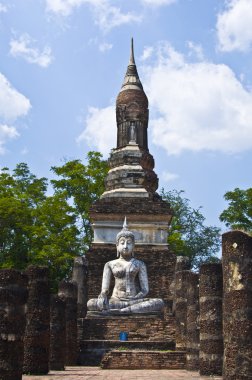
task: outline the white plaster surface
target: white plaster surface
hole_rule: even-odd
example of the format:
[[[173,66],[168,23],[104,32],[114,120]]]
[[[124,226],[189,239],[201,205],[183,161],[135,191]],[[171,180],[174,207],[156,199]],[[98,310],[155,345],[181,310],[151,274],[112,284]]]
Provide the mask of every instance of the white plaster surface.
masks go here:
[[[134,223],[130,224],[130,229],[134,234],[136,243],[139,244],[167,245],[168,227],[167,223],[163,222],[157,223]],[[92,225],[94,232],[94,243],[115,243],[117,234],[121,229],[121,225],[119,222],[105,221],[100,221],[102,222],[97,222]]]

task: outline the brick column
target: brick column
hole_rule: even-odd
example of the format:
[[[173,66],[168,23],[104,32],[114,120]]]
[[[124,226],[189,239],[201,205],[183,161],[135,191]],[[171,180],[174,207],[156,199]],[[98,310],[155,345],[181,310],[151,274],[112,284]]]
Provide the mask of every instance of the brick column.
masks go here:
[[[187,292],[187,332],[186,355],[186,366],[187,370],[198,371],[199,367],[199,276],[197,273],[189,272],[187,280],[188,285]]]
[[[224,354],[223,379],[227,380],[243,380],[252,379],[252,237],[240,231],[233,231],[223,234],[222,238],[223,252],[223,287],[224,291],[223,300],[223,323],[224,345]]]
[[[77,352],[78,348],[77,337],[77,285],[70,281],[62,281],[59,286],[59,290],[58,295],[64,300],[66,304],[66,344],[65,361],[65,365],[72,366],[76,365],[77,361]]]
[[[175,270],[173,275],[173,279],[170,285],[170,290],[172,297],[173,302],[172,305],[172,310],[173,314],[175,314],[176,308],[176,273],[179,272],[183,270],[189,270],[190,268],[190,262],[188,257],[184,256],[176,256]]]
[[[83,257],[77,257],[74,261],[73,271],[72,276],[72,281],[76,283],[78,291],[77,296],[77,300],[78,318],[85,318],[87,311],[88,292],[87,285],[87,279],[88,271],[87,262],[85,258]]]
[[[27,300],[27,276],[13,269],[0,270],[0,379],[9,380],[22,380],[23,356],[23,340],[26,322],[25,311],[25,304]]]
[[[200,273],[199,299],[200,303],[200,375],[221,375],[222,371],[223,353],[222,319],[222,265],[219,263],[201,264]]]
[[[48,277],[49,271],[47,267],[43,267],[29,266],[26,272],[29,278],[27,312],[27,322],[24,343],[24,360],[23,373],[30,374],[47,374],[49,370],[49,357],[50,335],[50,293]]]
[[[61,299],[58,295],[54,295],[51,297],[50,320],[50,356],[49,365],[51,370],[64,370],[65,359],[66,341],[66,326],[65,309],[66,309],[65,305],[65,301]]]
[[[176,309],[175,313],[176,321],[176,348],[182,350],[186,350],[186,344],[187,336],[186,338],[187,326],[187,298],[188,276],[191,272],[187,270],[176,272],[175,276],[176,298],[175,297]]]

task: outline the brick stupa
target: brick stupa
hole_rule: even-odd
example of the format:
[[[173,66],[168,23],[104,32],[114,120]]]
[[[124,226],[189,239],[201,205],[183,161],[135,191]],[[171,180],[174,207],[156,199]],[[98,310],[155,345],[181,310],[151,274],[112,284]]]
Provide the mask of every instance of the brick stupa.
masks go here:
[[[135,235],[136,242],[134,251],[135,257],[145,262],[147,268],[149,283],[149,297],[162,298],[166,304],[165,313],[159,316],[110,316],[102,318],[88,316],[78,323],[82,330],[80,346],[82,364],[91,364],[92,353],[104,350],[110,350],[119,338],[119,332],[125,330],[129,332],[129,340],[140,344],[144,340],[148,340],[150,345],[152,341],[159,341],[161,347],[170,349],[174,345],[173,338],[175,333],[174,326],[174,318],[170,314],[172,299],[170,291],[170,285],[173,280],[176,260],[175,255],[169,252],[167,241],[168,229],[172,216],[172,212],[168,203],[162,200],[156,192],[158,185],[158,178],[154,170],[154,160],[148,149],[148,120],[149,116],[148,101],[138,74],[134,56],[133,43],[132,39],[130,58],[125,77],[116,102],[117,136],[117,147],[112,150],[109,160],[110,169],[105,182],[105,191],[99,200],[92,205],[90,213],[94,235],[94,239],[91,247],[86,256],[88,263],[88,299],[97,297],[101,293],[102,275],[105,263],[116,258],[116,235],[122,228],[125,216],[127,217],[128,227]]]
[[[136,240],[135,252],[137,257],[146,263],[148,271],[150,291],[150,297],[159,297],[165,300],[169,300],[169,286],[174,268],[175,257],[168,251],[167,240],[168,228],[173,215],[168,203],[163,201],[156,192],[158,185],[158,178],[154,170],[154,160],[148,149],[148,120],[149,116],[148,101],[138,74],[134,56],[133,43],[132,39],[130,58],[125,77],[116,102],[117,136],[117,147],[112,150],[109,160],[110,169],[105,182],[106,188],[100,200],[93,204],[90,213],[94,234],[93,244],[87,255],[89,266],[89,298],[96,297],[100,292],[103,266],[108,261],[116,257],[116,249],[115,245],[116,235],[122,228],[124,218],[126,215],[130,231],[134,232]]]

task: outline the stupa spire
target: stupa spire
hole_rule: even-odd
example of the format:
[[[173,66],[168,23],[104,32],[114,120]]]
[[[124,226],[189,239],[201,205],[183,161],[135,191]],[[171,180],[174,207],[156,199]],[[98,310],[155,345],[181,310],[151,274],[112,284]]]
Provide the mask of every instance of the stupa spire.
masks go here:
[[[133,38],[131,38],[131,42],[130,57],[129,62],[125,76],[124,81],[122,85],[121,91],[123,91],[129,89],[143,90],[143,87],[138,74],[134,56],[134,47]]]
[[[130,56],[129,65],[135,65],[134,50],[134,45],[133,36],[131,39],[131,49]]]

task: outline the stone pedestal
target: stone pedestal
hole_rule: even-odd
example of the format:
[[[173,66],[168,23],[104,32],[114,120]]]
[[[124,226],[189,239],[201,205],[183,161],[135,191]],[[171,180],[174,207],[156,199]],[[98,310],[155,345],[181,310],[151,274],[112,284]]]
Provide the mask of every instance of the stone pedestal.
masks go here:
[[[175,318],[171,315],[164,316],[163,314],[149,315],[113,316],[93,316],[89,312],[86,318],[78,320],[79,328],[83,331],[80,343],[80,354],[78,362],[81,365],[100,365],[101,361],[104,368],[123,368],[134,358],[135,368],[139,368],[136,364],[140,357],[145,357],[146,359],[142,364],[142,368],[184,368],[186,359],[185,352],[179,352],[175,351]],[[119,341],[120,332],[128,332],[128,341]],[[165,359],[160,350],[165,351],[171,351],[169,359],[165,364]],[[124,352],[124,362],[120,362],[120,355],[117,350]]]

